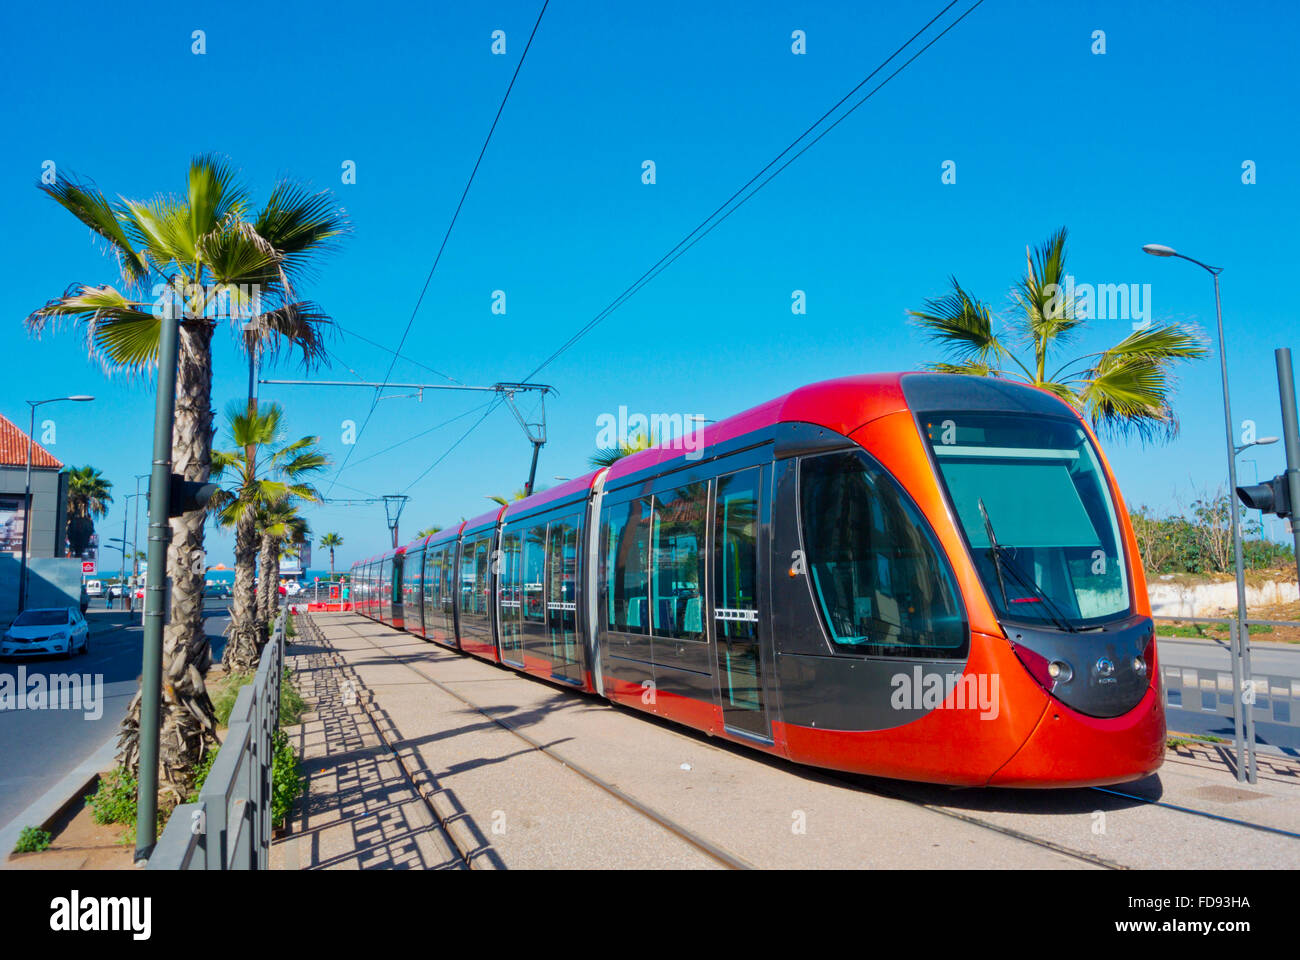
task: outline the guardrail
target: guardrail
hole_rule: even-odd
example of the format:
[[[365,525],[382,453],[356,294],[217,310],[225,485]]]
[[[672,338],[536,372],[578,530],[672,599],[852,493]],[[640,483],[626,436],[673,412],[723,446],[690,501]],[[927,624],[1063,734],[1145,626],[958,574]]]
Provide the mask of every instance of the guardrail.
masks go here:
[[[226,736],[196,802],[176,806],[148,863],[148,869],[173,870],[218,870],[267,869],[271,839],[272,761],[275,734],[278,728],[281,683],[285,652],[286,611],[282,607],[262,655],[253,681],[240,690],[230,717]]]

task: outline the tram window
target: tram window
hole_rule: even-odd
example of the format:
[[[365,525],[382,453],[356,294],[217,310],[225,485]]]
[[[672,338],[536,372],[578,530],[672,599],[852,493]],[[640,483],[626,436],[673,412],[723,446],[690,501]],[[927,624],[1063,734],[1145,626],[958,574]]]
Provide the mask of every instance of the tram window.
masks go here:
[[[544,579],[547,526],[543,523],[529,528],[523,533],[522,584],[523,619],[529,623],[545,623]]]
[[[475,560],[474,553],[476,544],[472,542],[467,542],[463,545],[462,552],[460,579],[458,590],[460,609],[463,614],[472,614],[474,610]]]
[[[424,556],[422,578],[422,599],[424,614],[424,624],[426,631],[432,628],[433,620],[433,611],[438,607],[438,570],[441,555],[438,550],[428,546],[425,551]]]
[[[654,502],[651,573],[651,608],[654,635],[693,640],[704,640],[703,615],[704,547],[708,491],[708,482],[698,482],[656,495]]]
[[[490,540],[485,538],[477,541],[474,546],[474,560],[473,601],[472,612],[481,616],[486,616],[488,612],[488,587],[490,551]]]
[[[719,478],[716,504],[714,565],[716,626],[720,640],[754,640],[757,636],[758,619],[757,596],[757,470],[749,470]]]
[[[606,513],[604,559],[607,593],[607,624],[610,629],[625,633],[644,634],[649,633],[650,615],[648,597],[648,568],[650,505],[648,500],[638,499],[629,503],[613,507]]]
[[[550,584],[547,602],[548,630],[554,664],[571,665],[578,661],[576,599],[578,552],[578,539],[581,517],[571,516],[555,521],[550,525],[549,540]]]
[[[800,468],[801,518],[809,576],[837,652],[868,652],[866,648],[881,647],[884,653],[901,653],[903,647],[955,653],[967,642],[964,618],[953,576],[921,516],[886,472],[861,452],[847,452],[806,458]]]
[[[518,532],[507,530],[502,535],[501,557],[497,580],[500,603],[501,629],[501,643],[503,654],[518,656],[521,649],[521,615],[520,564],[521,538]]]
[[[457,601],[455,560],[456,548],[454,543],[439,551],[440,575],[440,602],[443,613],[443,623],[447,638],[454,639],[456,635],[455,624],[455,609]]]

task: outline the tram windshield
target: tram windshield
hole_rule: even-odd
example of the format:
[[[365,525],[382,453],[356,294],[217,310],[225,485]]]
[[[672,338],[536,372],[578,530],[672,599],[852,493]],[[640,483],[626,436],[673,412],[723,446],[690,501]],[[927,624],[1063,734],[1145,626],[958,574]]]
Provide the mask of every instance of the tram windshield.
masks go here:
[[[981,579],[1000,619],[1072,630],[1094,626],[1129,613],[1129,590],[1116,513],[1099,457],[1085,430],[1073,420],[999,413],[942,412],[923,415],[920,420]]]

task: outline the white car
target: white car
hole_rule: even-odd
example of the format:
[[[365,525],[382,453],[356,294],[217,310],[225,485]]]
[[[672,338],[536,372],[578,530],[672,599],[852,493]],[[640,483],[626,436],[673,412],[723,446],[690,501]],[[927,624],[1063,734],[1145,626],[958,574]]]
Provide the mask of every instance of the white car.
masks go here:
[[[99,597],[103,596],[104,590],[102,582],[98,580],[90,580],[85,583],[86,588],[86,592],[89,597]]]
[[[0,657],[19,657],[49,655],[59,655],[70,657],[76,652],[86,653],[89,648],[89,627],[81,612],[73,607],[27,609],[19,614],[0,639]]]

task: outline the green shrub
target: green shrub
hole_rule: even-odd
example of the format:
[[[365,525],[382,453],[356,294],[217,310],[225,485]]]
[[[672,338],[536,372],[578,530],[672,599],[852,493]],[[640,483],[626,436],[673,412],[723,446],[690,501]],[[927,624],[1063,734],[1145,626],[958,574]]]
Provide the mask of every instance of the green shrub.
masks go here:
[[[297,756],[284,730],[277,730],[275,735],[272,768],[272,823],[280,827],[286,820],[296,799],[304,792],[306,785],[306,778],[302,775]]]
[[[28,826],[23,828],[13,852],[18,853],[38,852],[46,849],[50,846],[52,838],[48,832],[35,827]]]
[[[196,802],[210,772],[219,748],[210,748],[195,769],[195,778],[193,787],[186,802]]]
[[[92,810],[92,815],[95,822],[102,825],[116,823],[134,826],[137,814],[137,780],[124,768],[119,766],[112,771],[100,777],[97,792],[84,798]]]
[[[297,724],[306,709],[306,704],[293,682],[291,671],[286,666],[283,671],[280,691],[279,722],[281,726]]]
[[[224,681],[219,690],[213,698],[214,711],[219,725],[227,726],[239,692],[242,687],[253,681],[255,675],[251,672],[230,674]]]

